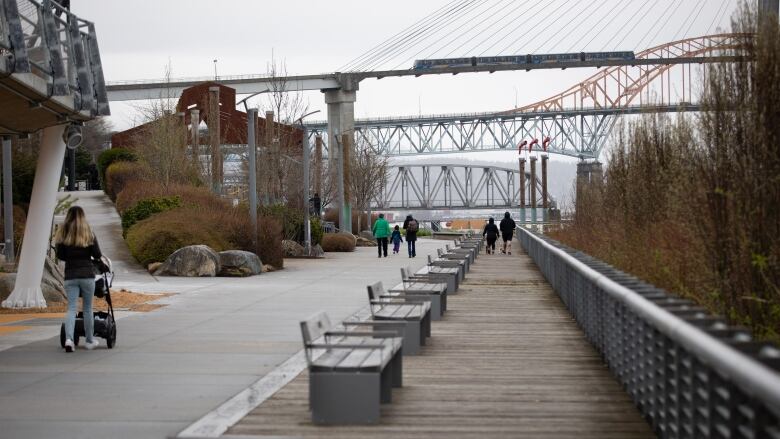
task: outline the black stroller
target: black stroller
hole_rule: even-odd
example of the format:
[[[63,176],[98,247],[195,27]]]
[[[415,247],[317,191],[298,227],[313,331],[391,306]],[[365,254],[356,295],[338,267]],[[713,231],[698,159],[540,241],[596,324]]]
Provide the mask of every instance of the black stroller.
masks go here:
[[[97,269],[100,273],[95,275],[95,298],[105,298],[108,305],[109,312],[98,311],[94,312],[94,335],[103,338],[107,341],[107,346],[110,350],[115,346],[117,337],[115,320],[110,291],[114,275],[111,261],[108,257],[104,256],[96,264]],[[78,312],[75,323],[73,343],[78,346],[80,337],[84,337],[85,333],[83,316],[83,312]],[[61,348],[65,348],[65,328],[64,323],[61,325],[60,338]]]

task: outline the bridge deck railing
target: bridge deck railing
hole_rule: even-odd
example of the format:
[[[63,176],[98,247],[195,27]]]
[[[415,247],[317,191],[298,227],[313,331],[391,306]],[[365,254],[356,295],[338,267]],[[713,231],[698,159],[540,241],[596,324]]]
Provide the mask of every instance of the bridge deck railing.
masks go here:
[[[31,0],[0,1],[0,71],[7,75],[29,73],[42,79],[46,85],[48,97],[57,96],[73,96],[75,111],[87,111],[93,116],[109,114],[107,97],[94,25],[90,22],[79,18],[52,0],[35,1]]]
[[[660,437],[698,437],[739,438],[780,437],[780,350],[771,344],[754,341],[747,330],[730,326],[721,318],[713,316],[691,302],[674,296],[589,256],[526,229],[520,229],[519,237],[523,246],[573,315],[591,343],[599,350],[605,361]]]

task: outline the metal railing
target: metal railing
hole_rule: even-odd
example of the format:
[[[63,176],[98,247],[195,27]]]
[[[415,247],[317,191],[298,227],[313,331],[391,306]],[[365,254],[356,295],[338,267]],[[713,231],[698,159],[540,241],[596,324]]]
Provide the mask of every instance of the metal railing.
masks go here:
[[[73,96],[75,110],[88,112],[93,116],[110,114],[108,104],[94,24],[79,18],[53,0],[0,0],[0,59],[4,59],[5,69],[8,74],[30,73],[43,79],[46,83],[48,96]]]
[[[640,411],[660,437],[765,438],[779,438],[780,432],[780,350],[768,343],[754,341],[746,329],[729,326],[724,319],[712,315],[690,301],[679,298],[616,269],[605,263],[521,227],[519,234],[520,241],[574,317],[581,328],[633,400]]]

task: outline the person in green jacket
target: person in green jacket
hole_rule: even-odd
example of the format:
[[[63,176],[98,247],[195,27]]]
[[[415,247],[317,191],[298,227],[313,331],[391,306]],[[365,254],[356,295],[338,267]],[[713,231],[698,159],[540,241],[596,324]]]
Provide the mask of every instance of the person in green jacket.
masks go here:
[[[378,253],[378,257],[387,257],[388,245],[388,237],[390,236],[391,232],[389,224],[384,218],[384,214],[380,213],[378,218],[374,224],[372,230],[373,234],[377,241]]]

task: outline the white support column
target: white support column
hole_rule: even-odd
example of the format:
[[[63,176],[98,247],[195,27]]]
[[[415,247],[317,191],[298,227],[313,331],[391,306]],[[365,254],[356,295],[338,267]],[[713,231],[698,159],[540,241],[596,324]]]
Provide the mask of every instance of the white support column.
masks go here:
[[[14,290],[1,305],[7,308],[17,308],[46,307],[46,303],[40,288],[56,202],[57,189],[66,146],[62,138],[65,125],[44,128],[24,236]]]

